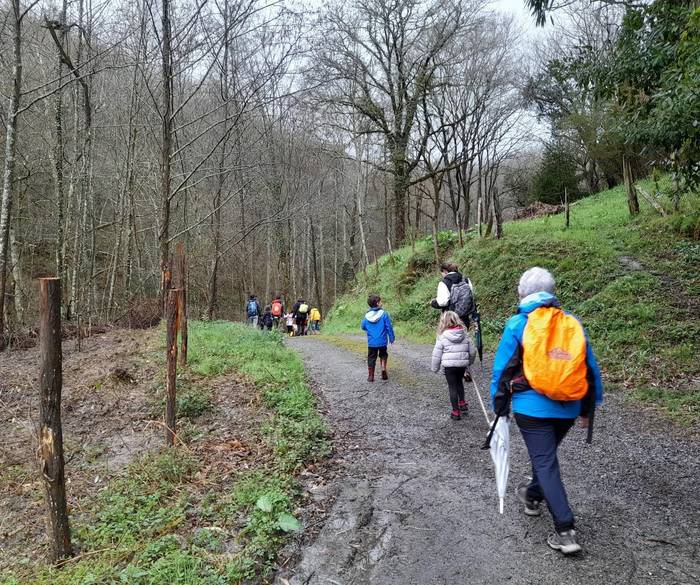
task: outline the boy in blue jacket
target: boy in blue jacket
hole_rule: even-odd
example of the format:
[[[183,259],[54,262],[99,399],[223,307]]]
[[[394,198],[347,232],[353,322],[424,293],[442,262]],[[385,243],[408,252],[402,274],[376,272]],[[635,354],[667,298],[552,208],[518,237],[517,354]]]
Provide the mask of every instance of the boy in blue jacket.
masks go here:
[[[364,318],[361,325],[362,329],[367,332],[368,348],[368,382],[373,382],[377,357],[380,357],[381,371],[381,380],[388,380],[387,367],[388,352],[387,351],[387,340],[393,344],[395,340],[394,332],[391,320],[389,314],[381,307],[381,298],[377,295],[370,295],[368,298],[369,309]]]

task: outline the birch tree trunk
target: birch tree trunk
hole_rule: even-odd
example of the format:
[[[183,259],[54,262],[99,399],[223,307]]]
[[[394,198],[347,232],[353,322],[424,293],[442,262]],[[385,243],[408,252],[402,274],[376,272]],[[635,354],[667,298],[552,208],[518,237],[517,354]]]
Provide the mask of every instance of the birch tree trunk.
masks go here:
[[[7,112],[5,154],[5,160],[0,207],[0,349],[5,349],[5,333],[4,310],[6,288],[10,217],[12,202],[12,192],[15,167],[16,145],[18,126],[18,119],[22,79],[22,63],[21,40],[22,13],[19,0],[12,0],[13,69],[12,92]]]
[[[15,316],[17,323],[23,323],[24,307],[25,303],[24,294],[24,281],[21,264],[21,259],[20,246],[16,239],[14,231],[10,226],[9,240],[10,238],[10,254],[12,266],[12,271],[14,283],[14,302]]]
[[[54,167],[55,188],[57,232],[56,255],[56,275],[61,279],[61,283],[65,282],[64,268],[65,254],[64,208],[65,204],[64,195],[64,169],[63,165],[64,153],[63,118],[62,114],[63,106],[63,91],[61,87],[63,74],[63,60],[62,53],[65,49],[67,30],[66,24],[67,0],[63,0],[59,19],[60,33],[59,37],[61,45],[57,50],[56,74],[58,81],[59,87],[54,98],[54,119],[55,129],[53,157]]]

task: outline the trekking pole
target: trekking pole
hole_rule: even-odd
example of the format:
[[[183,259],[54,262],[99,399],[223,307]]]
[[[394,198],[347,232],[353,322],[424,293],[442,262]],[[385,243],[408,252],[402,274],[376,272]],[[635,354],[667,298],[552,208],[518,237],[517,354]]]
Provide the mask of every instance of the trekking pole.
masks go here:
[[[491,423],[484,402],[479,389],[474,379],[472,377],[472,382],[479,402],[487,423],[490,427]]]

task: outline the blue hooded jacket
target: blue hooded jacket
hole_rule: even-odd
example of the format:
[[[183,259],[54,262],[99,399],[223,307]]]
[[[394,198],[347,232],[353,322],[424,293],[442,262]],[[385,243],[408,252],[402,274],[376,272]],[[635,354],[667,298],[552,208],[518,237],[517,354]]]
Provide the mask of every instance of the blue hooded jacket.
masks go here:
[[[384,347],[388,345],[388,341],[394,342],[395,336],[391,320],[389,314],[381,307],[372,308],[366,313],[361,325],[362,329],[367,332],[368,347]]]
[[[525,298],[520,302],[517,314],[510,318],[507,322],[494,359],[493,371],[490,391],[493,409],[497,412],[505,401],[509,384],[514,378],[522,376],[522,359],[521,354],[523,333],[530,313],[539,307],[548,306],[559,306],[559,302],[553,294],[545,292],[538,292]],[[539,418],[559,418],[570,419],[582,415],[582,400],[572,401],[555,401],[529,387],[526,380],[519,387],[515,386],[512,398],[512,412]],[[602,403],[603,389],[600,370],[586,335],[586,360],[589,373],[589,379],[593,382],[596,406]]]

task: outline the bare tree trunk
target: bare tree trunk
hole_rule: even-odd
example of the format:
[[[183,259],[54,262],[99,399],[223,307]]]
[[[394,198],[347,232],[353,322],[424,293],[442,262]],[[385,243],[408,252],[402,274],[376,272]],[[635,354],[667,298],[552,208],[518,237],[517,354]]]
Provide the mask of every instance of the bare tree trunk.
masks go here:
[[[170,0],[162,0],[161,33],[162,81],[163,88],[162,105],[161,175],[161,201],[159,237],[161,270],[165,273],[169,258],[169,231],[170,215],[171,181],[172,125],[172,114],[173,110],[172,89],[173,78],[172,71],[171,29],[170,14]],[[161,284],[161,299],[164,305],[168,294]]]
[[[316,240],[315,234],[315,230],[313,225],[310,221],[309,225],[311,234],[311,245],[313,268],[314,279],[315,283],[316,303],[317,304],[322,307],[322,297],[318,274],[318,262]]]
[[[55,192],[57,215],[56,273],[63,284],[65,280],[64,269],[65,255],[64,208],[65,204],[64,197],[64,180],[63,165],[64,153],[63,120],[62,114],[63,106],[63,90],[61,89],[63,73],[63,58],[62,53],[65,49],[67,30],[66,24],[67,0],[63,0],[59,21],[61,46],[57,51],[57,58],[56,71],[59,87],[56,93],[54,105],[55,141],[53,155],[55,178]]]
[[[496,190],[493,195],[494,214],[496,226],[496,238],[501,239],[503,235],[503,227],[502,212],[499,194]]]
[[[337,182],[336,180],[334,191],[334,243],[333,266],[333,292],[334,302],[338,296],[338,242],[339,238],[338,229],[338,211],[337,188]]]
[[[319,303],[322,315],[325,315],[325,303],[326,299],[325,288],[326,279],[325,266],[324,242],[323,233],[323,222],[319,219],[318,223],[319,229],[319,242],[320,258],[318,259],[320,263],[320,290]]]
[[[114,248],[114,265],[110,279],[108,301],[108,315],[112,318],[115,305],[115,290],[118,272],[121,265],[120,258],[124,240],[126,240],[125,260],[126,280],[125,290],[128,298],[130,282],[131,243],[131,220],[133,196],[134,168],[134,161],[137,133],[135,118],[138,96],[138,69],[136,65],[132,74],[129,105],[128,134],[127,150],[124,165],[124,183],[120,192],[119,203],[119,223],[117,239]],[[144,33],[142,24],[137,54],[140,56]]]
[[[304,248],[305,256],[305,265],[304,272],[305,272],[303,293],[308,300],[312,293],[312,289],[311,254],[311,217],[307,215],[305,225],[305,244]]]
[[[388,186],[384,177],[383,184],[383,192],[384,196],[383,201],[384,223],[384,240],[388,242],[390,249],[391,247],[391,236],[389,218],[389,201]]]
[[[16,240],[14,231],[11,226],[9,235],[10,243],[10,254],[12,266],[12,271],[14,283],[14,301],[15,317],[18,324],[23,322],[25,298],[24,300],[24,280],[21,265],[21,256],[19,243]]]
[[[22,82],[22,62],[21,39],[22,14],[19,0],[12,0],[13,62],[12,94],[8,107],[6,126],[6,135],[2,192],[0,203],[0,349],[4,349],[6,341],[5,336],[4,307],[7,278],[7,266],[10,220],[15,163],[19,108]]]
[[[291,223],[291,239],[290,243],[291,253],[291,259],[290,263],[291,269],[291,284],[292,296],[295,300],[298,298],[297,277],[296,262],[297,252],[297,232],[296,221],[294,218]]]
[[[40,308],[41,312],[40,333],[41,361],[40,386],[39,447],[41,470],[49,513],[49,523],[51,534],[51,561],[56,562],[73,555],[70,537],[70,532],[65,487],[64,460],[61,415],[62,367],[61,314],[61,284],[58,278],[45,278],[40,280]]]
[[[360,235],[360,240],[362,256],[366,268],[369,264],[369,259],[366,245],[366,241],[364,229],[364,217],[363,204],[367,191],[367,186],[364,175],[362,160],[364,153],[364,141],[360,140],[357,154],[357,174],[355,187],[356,201],[358,217],[358,224]]]
[[[217,188],[214,199],[213,234],[213,254],[209,282],[209,299],[207,311],[208,319],[213,320],[218,307],[218,284],[221,249],[221,209],[224,186],[227,175],[225,171],[226,159],[226,152],[229,134],[228,122],[230,102],[229,95],[229,73],[230,53],[229,28],[229,2],[225,0],[223,4],[223,21],[224,31],[222,63],[220,83],[221,95],[223,102],[223,110],[222,114],[223,126],[222,131],[224,135],[220,147],[218,165]],[[243,206],[243,200],[241,196],[241,203]]]
[[[266,261],[265,284],[265,302],[266,304],[271,297],[271,258],[272,254],[271,243],[272,236],[269,224],[267,229],[266,246]]]

